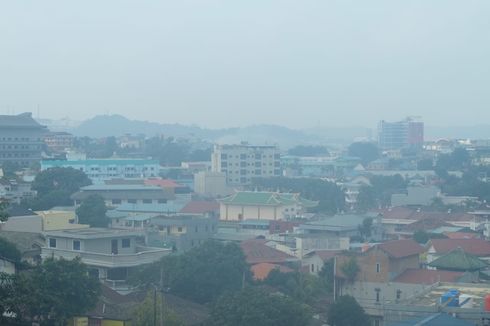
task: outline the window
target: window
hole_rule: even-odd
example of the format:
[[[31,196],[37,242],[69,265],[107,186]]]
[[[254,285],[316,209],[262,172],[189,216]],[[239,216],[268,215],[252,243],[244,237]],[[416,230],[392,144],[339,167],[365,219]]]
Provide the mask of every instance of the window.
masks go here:
[[[120,204],[121,204],[121,199],[112,199],[112,203],[113,205]]]
[[[380,301],[380,291],[382,291],[378,288],[375,289],[376,295],[376,302],[379,303]]]
[[[158,203],[160,204],[164,204],[168,202],[167,201],[166,199],[158,199]]]
[[[198,230],[198,226],[195,226],[195,231],[197,234]]]
[[[75,250],[79,251],[81,247],[80,242],[79,240],[73,240],[73,250]]]
[[[130,248],[130,239],[122,239],[122,248]]]
[[[178,227],[178,232],[182,232],[182,227]]]
[[[132,204],[136,204],[137,202],[137,200],[135,199],[128,199],[128,203]]]
[[[314,264],[311,264],[311,271],[312,273],[316,270],[315,269],[314,266],[315,268]]]
[[[151,204],[152,202],[152,200],[150,199],[144,199],[143,202],[145,204]]]
[[[401,296],[401,293],[402,291],[398,289],[396,292],[396,299],[399,300],[400,300]]]
[[[376,263],[376,273],[380,273],[380,263]]]
[[[56,248],[57,244],[57,243],[56,239],[53,238],[49,238],[49,247],[52,248]]]

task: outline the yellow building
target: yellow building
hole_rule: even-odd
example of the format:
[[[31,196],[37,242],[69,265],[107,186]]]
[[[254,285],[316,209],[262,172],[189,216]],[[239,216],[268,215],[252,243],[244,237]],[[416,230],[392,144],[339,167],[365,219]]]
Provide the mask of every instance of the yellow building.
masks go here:
[[[75,223],[76,219],[75,211],[47,210],[49,211],[36,211],[35,213],[42,218],[42,230],[45,231],[66,230],[69,229],[79,229],[88,228],[89,225]]]
[[[220,219],[224,221],[239,221],[248,219],[279,220],[299,217],[305,212],[306,208],[314,207],[319,203],[301,198],[298,193],[255,192],[249,191],[242,191],[220,200]]]

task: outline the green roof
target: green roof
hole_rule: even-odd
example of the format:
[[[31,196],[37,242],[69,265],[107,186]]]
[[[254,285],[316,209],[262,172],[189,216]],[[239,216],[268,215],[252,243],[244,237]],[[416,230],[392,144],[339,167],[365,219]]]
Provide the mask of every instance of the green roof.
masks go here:
[[[467,253],[460,247],[458,247],[450,252],[438,258],[430,263],[429,264],[430,267],[434,267],[441,270],[462,271],[476,271],[487,267],[489,265],[487,263],[475,256]]]
[[[240,205],[252,205],[271,206],[275,206],[290,205],[299,204],[305,207],[315,207],[318,203],[313,201],[307,200],[300,197],[299,194],[291,193],[282,194],[278,193],[270,192],[252,192],[244,191],[242,192],[238,192],[232,195],[221,200],[220,202],[227,204]]]

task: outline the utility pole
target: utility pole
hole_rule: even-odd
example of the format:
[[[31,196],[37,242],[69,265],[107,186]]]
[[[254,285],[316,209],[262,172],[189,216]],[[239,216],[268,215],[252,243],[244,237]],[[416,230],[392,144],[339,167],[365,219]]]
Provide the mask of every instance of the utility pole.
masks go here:
[[[158,326],[156,325],[157,313],[157,309],[156,311],[157,307],[156,308],[157,304],[157,290],[155,285],[154,290],[154,308],[153,306],[154,310],[153,321],[153,326]]]
[[[161,307],[160,322],[160,326],[164,326],[164,296],[163,277],[163,268],[161,265],[160,270],[160,281],[161,299]]]

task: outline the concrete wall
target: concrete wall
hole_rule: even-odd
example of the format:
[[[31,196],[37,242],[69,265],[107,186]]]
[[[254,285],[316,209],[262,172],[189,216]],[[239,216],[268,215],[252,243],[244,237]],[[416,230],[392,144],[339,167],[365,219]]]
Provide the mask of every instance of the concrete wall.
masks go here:
[[[5,223],[1,224],[1,230],[6,231],[25,232],[40,233],[43,231],[42,226],[42,220],[41,216],[35,215],[28,216],[20,216],[10,217]]]
[[[283,219],[280,207],[262,206],[244,206],[236,205],[220,204],[220,216],[221,220],[238,221],[241,213],[244,219],[257,219],[272,220]]]

